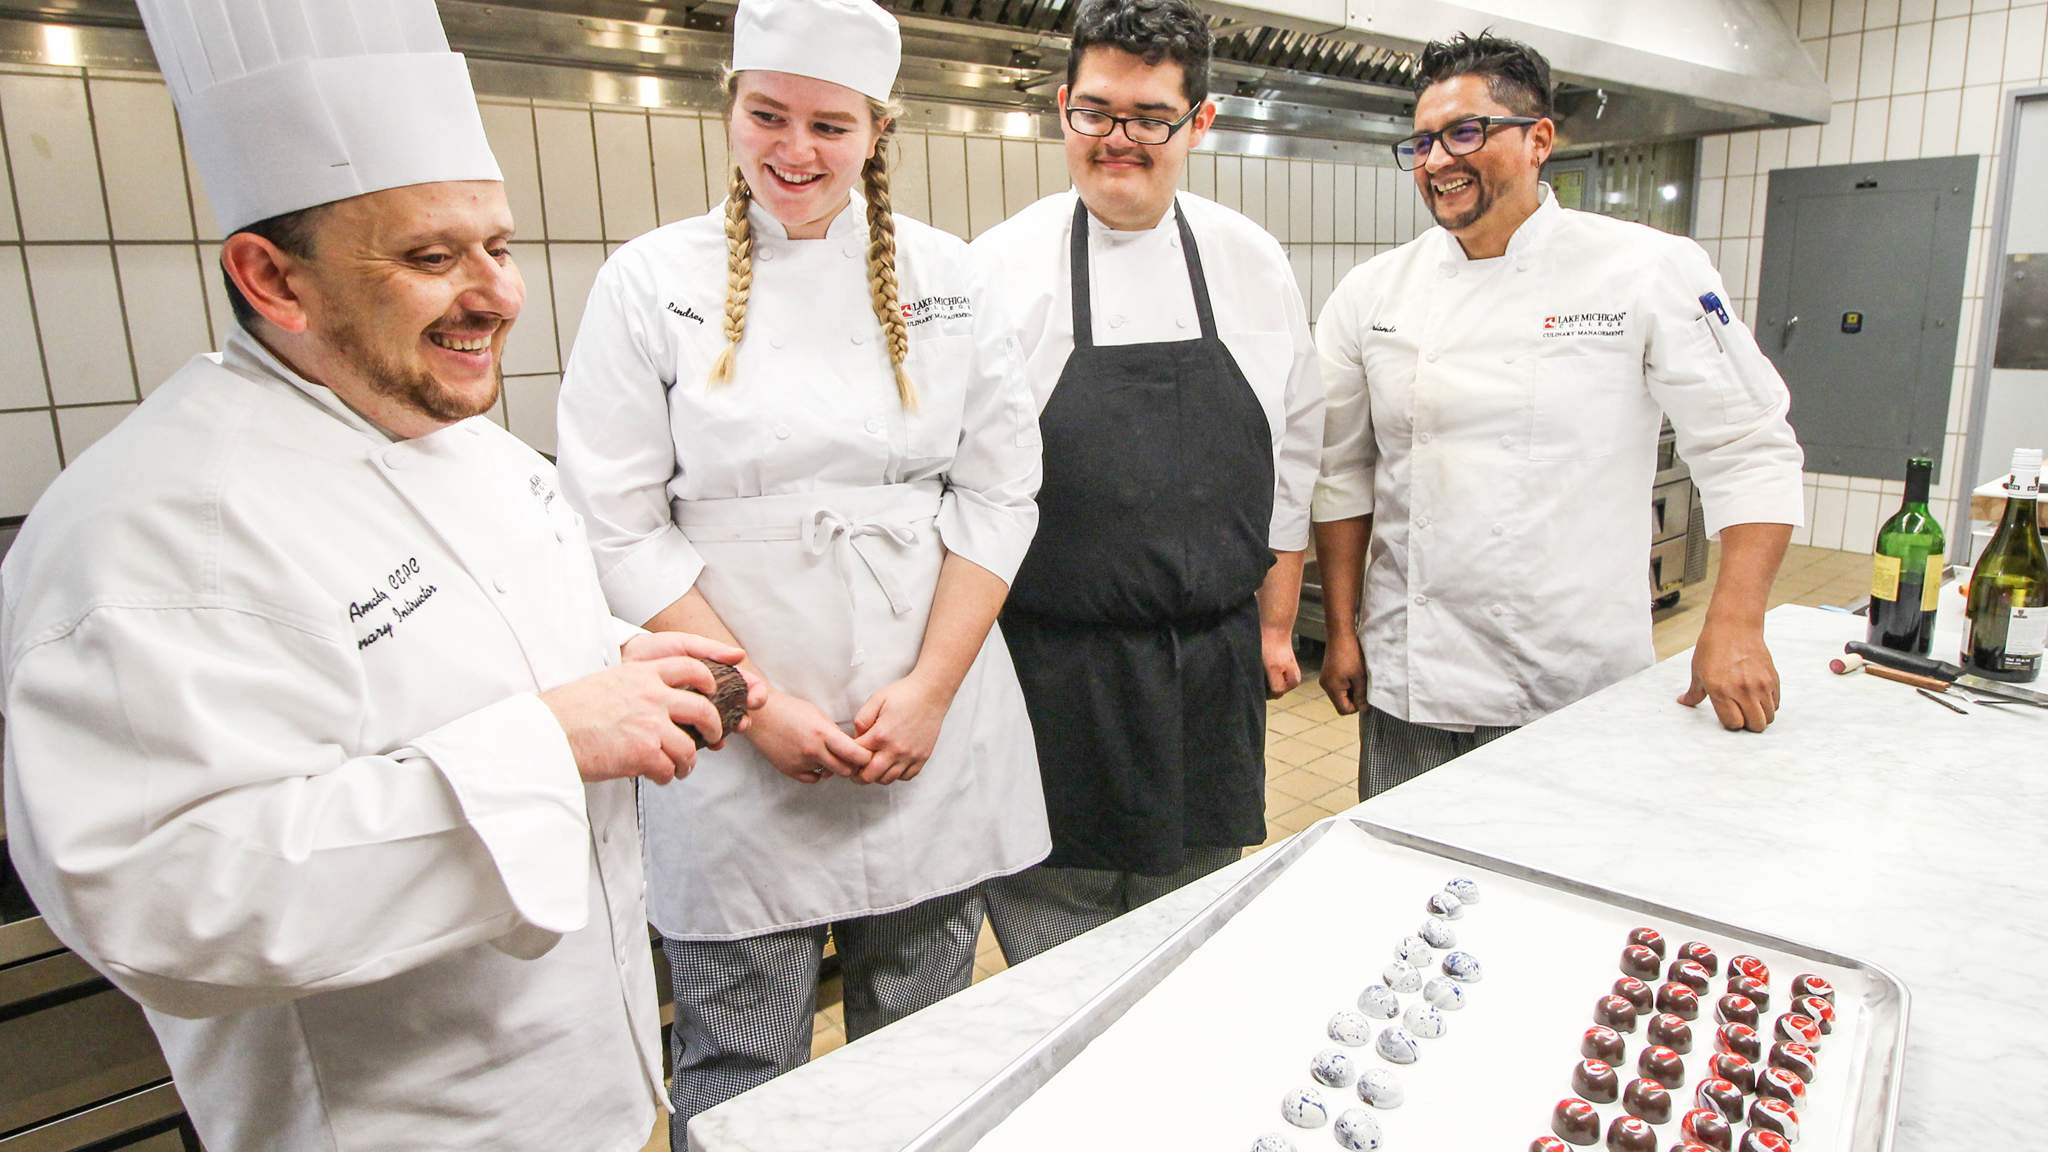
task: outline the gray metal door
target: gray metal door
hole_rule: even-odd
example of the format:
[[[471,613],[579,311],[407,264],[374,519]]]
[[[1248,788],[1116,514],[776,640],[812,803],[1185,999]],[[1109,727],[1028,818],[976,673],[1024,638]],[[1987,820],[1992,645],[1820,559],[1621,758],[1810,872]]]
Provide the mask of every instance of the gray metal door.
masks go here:
[[[1786,380],[1792,395],[1791,417],[1812,471],[1895,479],[1908,455],[1940,457],[1953,370],[1976,172],[1975,157],[1946,158],[1770,172],[1758,315],[1758,340]]]

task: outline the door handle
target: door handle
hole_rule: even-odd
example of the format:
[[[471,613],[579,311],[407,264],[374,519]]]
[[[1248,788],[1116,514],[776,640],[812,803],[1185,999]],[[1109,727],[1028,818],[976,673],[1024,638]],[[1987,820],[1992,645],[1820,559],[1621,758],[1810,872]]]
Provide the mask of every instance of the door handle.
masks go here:
[[[1796,314],[1787,321],[1780,343],[1781,353],[1788,347],[1794,331],[1801,318]]]

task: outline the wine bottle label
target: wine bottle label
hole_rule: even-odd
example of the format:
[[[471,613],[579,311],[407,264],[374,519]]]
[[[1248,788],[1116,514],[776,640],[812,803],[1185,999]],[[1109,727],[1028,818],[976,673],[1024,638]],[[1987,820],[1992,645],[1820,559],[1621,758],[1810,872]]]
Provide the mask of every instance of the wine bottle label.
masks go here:
[[[1932,612],[1938,610],[1942,574],[1945,563],[1943,555],[1936,554],[1928,556],[1926,571],[1922,589],[1921,608],[1922,612]]]
[[[2048,607],[2021,608],[2013,607],[2010,614],[2006,638],[2005,652],[2008,660],[2030,661],[2039,659],[2048,647]]]
[[[1898,600],[1902,563],[1900,558],[1879,554],[1873,556],[1873,569],[1871,595],[1874,599],[1893,601]]]

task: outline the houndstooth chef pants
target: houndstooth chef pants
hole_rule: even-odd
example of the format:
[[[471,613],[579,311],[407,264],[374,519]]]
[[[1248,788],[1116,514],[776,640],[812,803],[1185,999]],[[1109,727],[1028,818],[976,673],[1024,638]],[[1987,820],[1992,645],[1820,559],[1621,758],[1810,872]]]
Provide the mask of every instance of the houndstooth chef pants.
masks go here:
[[[817,989],[828,924],[730,940],[663,940],[676,1008],[672,1041],[671,1148],[686,1152],[688,1119],[806,1062],[810,1054]],[[983,911],[975,888],[926,900],[902,910],[852,918],[829,925],[843,979],[847,1039],[857,1039],[970,986]]]

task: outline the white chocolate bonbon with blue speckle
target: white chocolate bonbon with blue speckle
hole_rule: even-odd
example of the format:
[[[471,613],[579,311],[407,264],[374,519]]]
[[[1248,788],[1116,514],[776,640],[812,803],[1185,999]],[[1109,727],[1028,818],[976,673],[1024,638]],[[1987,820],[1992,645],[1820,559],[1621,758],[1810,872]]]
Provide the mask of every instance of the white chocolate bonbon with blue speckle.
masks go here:
[[[1389,1027],[1380,1032],[1375,1042],[1376,1050],[1381,1057],[1393,1064],[1413,1064],[1420,1056],[1420,1045],[1405,1029],[1398,1027]]]
[[[1360,1012],[1373,1019],[1386,1020],[1394,1018],[1399,1013],[1399,1000],[1394,990],[1383,984],[1376,983],[1367,986],[1360,994],[1357,1001],[1357,1007]]]
[[[1445,1018],[1439,1009],[1426,1003],[1417,1003],[1410,1006],[1404,1015],[1403,1025],[1411,1035],[1421,1039],[1437,1039],[1444,1035],[1447,1027]]]
[[[1340,1088],[1351,1087],[1358,1074],[1353,1058],[1340,1048],[1328,1048],[1319,1052],[1312,1060],[1311,1073],[1314,1079],[1325,1086]]]
[[[1482,969],[1477,959],[1469,953],[1455,950],[1445,956],[1442,963],[1442,971],[1453,979],[1466,984],[1480,982],[1482,978]]]
[[[1357,1083],[1357,1093],[1362,1102],[1380,1109],[1396,1109],[1405,1101],[1405,1093],[1393,1071],[1381,1068],[1370,1068],[1361,1074]]]
[[[1418,928],[1417,935],[1434,948],[1447,949],[1455,946],[1456,940],[1455,932],[1444,919],[1433,915],[1426,918]]]
[[[1418,969],[1427,968],[1435,962],[1435,952],[1431,945],[1418,935],[1411,935],[1402,939],[1395,947],[1394,958],[1405,962]]]
[[[1365,1109],[1352,1109],[1344,1113],[1338,1118],[1334,1131],[1337,1144],[1352,1152],[1372,1152],[1382,1147],[1383,1137],[1379,1122]]]
[[[1422,993],[1425,1002],[1443,1011],[1458,1011],[1466,1005],[1466,989],[1456,981],[1444,976],[1434,976],[1425,983]]]
[[[1328,1121],[1328,1109],[1320,1092],[1312,1088],[1300,1088],[1286,1093],[1281,1103],[1282,1115],[1289,1123],[1301,1128],[1318,1128]]]
[[[1337,1043],[1352,1047],[1361,1047],[1369,1043],[1372,1032],[1371,1022],[1363,1013],[1349,1008],[1338,1012],[1331,1017],[1326,1027],[1327,1036]]]
[[[1383,970],[1382,977],[1385,985],[1397,993],[1407,993],[1419,991],[1422,985],[1423,979],[1419,971],[1413,966],[1403,960],[1393,960]]]

